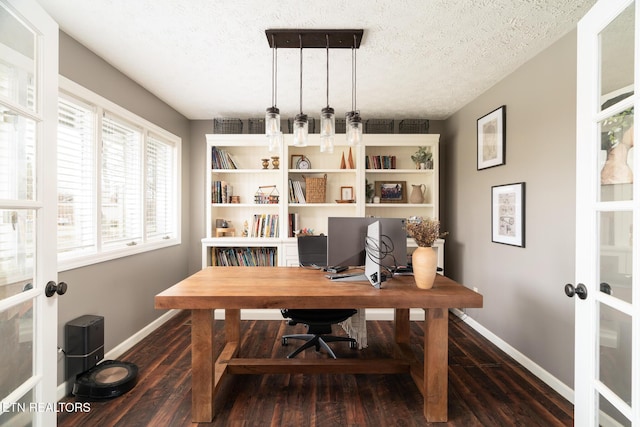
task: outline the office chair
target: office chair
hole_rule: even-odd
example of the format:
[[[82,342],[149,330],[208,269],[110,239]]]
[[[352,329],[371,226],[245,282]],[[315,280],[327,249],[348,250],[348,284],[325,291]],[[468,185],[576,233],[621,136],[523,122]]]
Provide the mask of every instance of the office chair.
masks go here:
[[[306,334],[298,334],[286,335],[282,337],[282,346],[287,345],[289,339],[299,339],[307,341],[286,357],[293,358],[305,349],[313,347],[319,352],[322,347],[332,358],[337,359],[335,354],[327,343],[340,341],[349,342],[351,349],[357,348],[356,340],[349,337],[331,336],[332,326],[346,320],[358,312],[354,309],[282,309],[281,312],[284,318],[289,319],[288,325],[305,324],[308,329]],[[302,267],[310,267],[321,268],[326,266],[326,258],[327,236],[301,236],[297,237],[299,262]]]

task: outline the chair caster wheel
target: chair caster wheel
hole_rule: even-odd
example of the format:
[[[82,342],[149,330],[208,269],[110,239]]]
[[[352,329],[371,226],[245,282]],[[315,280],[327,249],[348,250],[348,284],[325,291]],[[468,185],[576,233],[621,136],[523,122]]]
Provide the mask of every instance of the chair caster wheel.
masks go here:
[[[284,346],[288,345],[288,339],[284,337],[282,339],[282,346]]]
[[[357,349],[357,343],[355,342],[350,342],[349,345],[350,349]]]

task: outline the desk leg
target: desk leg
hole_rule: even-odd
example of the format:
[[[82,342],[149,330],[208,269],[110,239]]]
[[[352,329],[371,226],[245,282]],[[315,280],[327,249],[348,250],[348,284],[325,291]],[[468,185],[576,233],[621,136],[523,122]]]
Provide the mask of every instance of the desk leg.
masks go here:
[[[409,309],[395,309],[394,325],[395,341],[397,343],[401,343],[408,344],[410,339],[410,313]]]
[[[213,348],[214,338],[214,310],[198,309],[191,310],[192,322],[191,341],[192,363],[192,422],[211,422],[213,418],[214,380]]]
[[[238,348],[239,350],[240,338],[240,309],[225,309],[225,337],[227,343],[232,342],[238,342]]]
[[[424,401],[424,415],[428,422],[447,422],[448,388],[448,310],[440,308],[425,309],[424,340],[424,391],[423,395]]]

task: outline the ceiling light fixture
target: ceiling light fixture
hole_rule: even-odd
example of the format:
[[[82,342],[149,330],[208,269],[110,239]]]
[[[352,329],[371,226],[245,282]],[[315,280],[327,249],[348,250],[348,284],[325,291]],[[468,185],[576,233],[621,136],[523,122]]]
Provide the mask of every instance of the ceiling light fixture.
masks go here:
[[[302,35],[299,33],[300,55],[300,87],[299,91],[300,97],[300,112],[295,117],[293,127],[293,145],[297,147],[302,147],[307,146],[308,140],[308,116],[303,113],[302,105],[303,83],[303,54]]]
[[[320,152],[333,153],[335,133],[335,110],[329,106],[329,36],[327,33],[326,38],[327,43],[326,46],[326,90],[327,102],[326,107],[321,110],[320,127]]]
[[[356,63],[356,46],[357,42],[355,34],[352,47],[352,110],[346,113],[345,117],[346,123],[346,133],[347,143],[350,145],[360,145],[362,141],[362,121],[359,110],[356,107],[356,91],[357,83],[356,70],[357,72]]]
[[[270,152],[279,151],[282,138],[281,125],[279,110],[276,105],[277,105],[277,47],[272,35],[272,41],[271,45],[272,49],[272,79],[271,83],[272,89],[272,106],[266,109],[265,122],[265,134],[267,137],[269,142],[268,147]]]
[[[347,114],[347,132],[352,131],[356,132],[353,137],[347,137],[349,144],[359,144],[362,137],[362,121],[356,108],[355,97],[355,49],[359,48],[363,35],[363,29],[348,29],[344,30],[328,29],[314,29],[310,30],[294,29],[267,29],[266,34],[270,47],[287,48],[300,48],[300,112],[295,116],[292,132],[294,137],[293,146],[306,146],[308,138],[308,116],[303,113],[302,104],[303,48],[326,48],[327,58],[326,62],[327,72],[327,106],[321,110],[320,131],[320,152],[332,152],[335,138],[335,110],[329,106],[329,49],[339,48],[344,49],[352,49],[352,111]]]

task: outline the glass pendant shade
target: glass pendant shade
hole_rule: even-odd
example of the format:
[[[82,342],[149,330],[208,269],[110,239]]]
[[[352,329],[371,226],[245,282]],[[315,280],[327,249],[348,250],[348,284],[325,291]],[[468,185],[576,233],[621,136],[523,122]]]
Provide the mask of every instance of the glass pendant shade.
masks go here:
[[[279,131],[269,136],[268,137],[268,148],[269,152],[279,153],[277,152],[279,152],[283,142],[283,133]]]
[[[302,147],[307,146],[308,142],[308,119],[306,114],[301,113],[295,116],[293,127],[293,145],[297,147]]]
[[[362,121],[358,113],[355,113],[351,118],[351,119],[347,125],[347,136],[349,145],[360,145],[362,141]]]
[[[335,116],[334,109],[330,107],[326,107],[321,110],[320,127],[320,151],[326,153],[332,153],[334,148],[335,128]]]
[[[279,109],[275,107],[270,107],[266,109],[265,122],[265,136],[269,137],[273,136],[281,132],[281,127]]]

